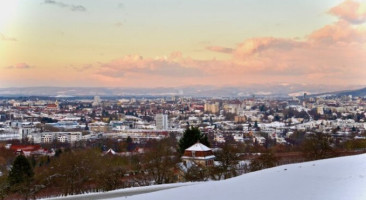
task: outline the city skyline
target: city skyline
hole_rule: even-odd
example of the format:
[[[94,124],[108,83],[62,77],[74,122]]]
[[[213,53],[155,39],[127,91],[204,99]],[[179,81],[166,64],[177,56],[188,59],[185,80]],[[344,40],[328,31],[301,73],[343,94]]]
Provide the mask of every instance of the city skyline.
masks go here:
[[[0,87],[50,86],[71,87],[150,87],[203,85],[224,86],[237,86],[253,84],[288,83],[335,85],[366,85],[365,75],[366,51],[366,2],[354,0],[338,1],[290,1],[235,1],[229,2],[221,0],[207,1],[147,1],[132,0],[128,1],[114,0],[108,1],[86,0],[37,0],[33,1],[15,0],[0,1]]]

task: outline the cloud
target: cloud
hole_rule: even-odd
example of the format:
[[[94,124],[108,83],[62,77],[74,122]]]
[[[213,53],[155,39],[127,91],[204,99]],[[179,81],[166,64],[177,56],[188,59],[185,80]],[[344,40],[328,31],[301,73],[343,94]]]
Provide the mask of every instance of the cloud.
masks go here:
[[[16,38],[7,36],[1,33],[0,34],[0,41],[17,41],[17,39]]]
[[[67,8],[71,10],[72,11],[78,11],[82,12],[86,11],[86,8],[84,6],[80,5],[68,4],[61,2],[53,0],[45,0],[44,3],[46,4],[58,6],[62,8]]]
[[[207,49],[211,51],[223,53],[228,53],[228,54],[233,52],[233,49],[231,48],[227,48],[219,46],[208,46]]]
[[[239,58],[244,58],[251,55],[263,52],[267,50],[289,50],[295,47],[299,47],[302,45],[301,42],[298,42],[290,39],[286,39],[267,37],[263,37],[261,38],[255,38],[249,39],[238,45],[234,52],[234,56],[238,57]]]
[[[29,69],[33,67],[31,66],[26,63],[17,63],[17,64],[10,66],[7,67],[7,69],[22,69],[20,70],[25,69]]]
[[[361,42],[365,42],[366,40],[366,30],[361,27],[354,26],[349,24],[347,21],[341,20],[331,25],[326,25],[326,26],[320,29],[315,31],[309,35],[309,39],[313,40],[313,41],[330,43],[341,42],[348,42],[346,43],[354,42],[358,43]]]
[[[351,0],[347,0],[329,10],[329,13],[339,17],[344,20],[345,20],[350,23],[357,24],[364,23],[366,20],[366,2],[362,2]]]
[[[168,59],[167,57],[159,58],[144,58],[138,55],[132,55],[126,56],[120,59],[117,59],[107,63],[102,63],[97,71],[97,75],[119,78],[123,77],[129,74],[141,74],[157,76],[165,76],[180,77],[199,76],[203,75],[201,70],[194,67],[190,67],[182,63],[185,63],[173,60],[179,57],[175,54],[170,57],[174,59]]]
[[[208,50],[216,52],[231,54],[236,57],[238,58],[242,58],[263,52],[267,50],[288,50],[293,48],[302,46],[302,43],[294,40],[288,39],[277,38],[269,37],[263,37],[259,38],[253,38],[246,40],[242,43],[238,44],[236,48],[223,47],[219,46],[211,46],[207,47]]]

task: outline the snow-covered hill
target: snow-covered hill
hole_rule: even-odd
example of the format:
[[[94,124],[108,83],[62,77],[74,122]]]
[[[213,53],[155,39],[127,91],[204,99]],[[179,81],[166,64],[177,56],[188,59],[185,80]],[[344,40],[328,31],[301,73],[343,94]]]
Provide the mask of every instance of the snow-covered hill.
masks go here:
[[[145,200],[205,200],[241,200],[245,199],[254,200],[342,200],[366,200],[366,154],[359,155],[323,160],[282,166],[247,174],[224,181],[210,182],[203,183],[171,189],[145,194],[114,199]]]

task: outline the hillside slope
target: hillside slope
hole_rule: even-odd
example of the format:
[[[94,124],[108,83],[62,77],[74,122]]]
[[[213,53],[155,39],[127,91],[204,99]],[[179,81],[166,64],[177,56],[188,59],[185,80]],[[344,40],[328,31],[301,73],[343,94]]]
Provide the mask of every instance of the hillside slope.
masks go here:
[[[366,96],[366,88],[361,88],[363,89],[354,90],[346,91],[338,92],[337,95],[342,96],[349,95],[362,97]]]
[[[210,182],[145,194],[127,197],[130,200],[168,200],[172,199],[177,200],[201,200],[205,199],[214,200],[241,200],[245,199],[258,200],[266,200],[270,199],[275,200],[310,200],[366,200],[366,154],[353,156],[336,158],[297,164],[286,165],[247,174],[224,181]],[[114,199],[125,199],[126,197]]]

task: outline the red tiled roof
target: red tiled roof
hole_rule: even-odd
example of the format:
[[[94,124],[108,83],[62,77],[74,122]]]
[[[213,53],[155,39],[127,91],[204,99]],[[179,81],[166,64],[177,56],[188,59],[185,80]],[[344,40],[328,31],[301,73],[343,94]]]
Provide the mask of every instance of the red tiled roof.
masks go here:
[[[10,150],[17,151],[36,151],[42,148],[41,147],[40,145],[11,145]]]

